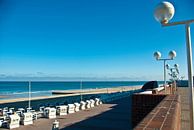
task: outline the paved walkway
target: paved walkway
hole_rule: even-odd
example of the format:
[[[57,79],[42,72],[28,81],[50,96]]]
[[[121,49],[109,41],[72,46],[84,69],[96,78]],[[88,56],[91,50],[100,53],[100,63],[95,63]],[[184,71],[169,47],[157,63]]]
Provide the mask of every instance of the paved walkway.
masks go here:
[[[179,87],[178,90],[178,94],[182,95],[181,96],[181,130],[189,130],[190,128],[190,119],[189,104],[189,95],[188,91],[189,93],[189,88],[187,87]]]
[[[125,98],[115,101],[114,101],[108,104],[103,104],[101,105],[88,110],[82,111],[64,116],[60,116],[56,118],[60,123],[60,129],[63,130],[129,130],[130,128],[130,108],[131,110],[130,98],[128,97],[129,98]],[[52,126],[52,122],[56,119],[46,119],[42,118],[35,121],[33,125],[26,126],[22,126],[22,125],[18,128],[12,130],[51,130]],[[5,130],[7,129],[3,129],[1,130]]]
[[[59,116],[56,118],[60,123],[60,129],[63,130],[129,130],[130,128],[130,115],[131,104],[129,96],[128,98],[124,98],[107,104],[103,104],[94,108],[88,110],[82,111],[64,116]],[[178,88],[178,92],[181,96],[181,129],[184,130],[189,130],[189,106],[188,91],[188,87],[180,87],[182,88]],[[35,121],[33,125],[24,126],[22,125],[18,128],[12,130],[51,130],[52,126],[52,122],[53,123],[55,119],[47,119],[43,118]],[[3,130],[8,130],[6,129],[0,129]]]

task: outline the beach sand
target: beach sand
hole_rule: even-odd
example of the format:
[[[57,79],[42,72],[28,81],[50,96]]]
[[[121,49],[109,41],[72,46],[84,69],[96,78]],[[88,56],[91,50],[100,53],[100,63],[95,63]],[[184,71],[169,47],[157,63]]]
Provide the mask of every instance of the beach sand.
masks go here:
[[[111,93],[122,92],[127,91],[140,89],[143,86],[131,86],[133,87],[127,86],[122,86],[124,87],[109,88],[93,89],[85,89],[80,92],[80,90],[58,90],[55,92],[59,93],[51,96],[47,96],[35,97],[31,98],[31,100],[36,100],[36,101],[38,100],[51,99],[65,97],[73,96],[77,96],[81,94],[82,92],[82,95],[96,94]],[[28,98],[17,98],[15,99],[10,99],[0,100],[0,104],[9,103],[20,102],[27,101],[30,99]]]

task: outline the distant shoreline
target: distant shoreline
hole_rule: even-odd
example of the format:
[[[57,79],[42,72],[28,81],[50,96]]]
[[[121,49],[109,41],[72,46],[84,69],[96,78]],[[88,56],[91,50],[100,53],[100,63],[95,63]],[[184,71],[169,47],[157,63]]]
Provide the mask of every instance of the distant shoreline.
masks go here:
[[[8,95],[0,95],[0,99],[1,99],[4,98],[2,99],[9,97]]]

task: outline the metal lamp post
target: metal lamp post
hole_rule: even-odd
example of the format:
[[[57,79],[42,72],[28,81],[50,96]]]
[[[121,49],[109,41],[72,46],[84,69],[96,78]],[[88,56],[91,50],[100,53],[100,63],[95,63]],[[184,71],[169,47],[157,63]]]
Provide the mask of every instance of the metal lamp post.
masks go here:
[[[168,64],[166,64],[166,67],[169,71],[170,69],[171,75],[171,76],[174,80],[174,78],[177,79],[178,79],[177,75],[179,74],[179,65],[178,64],[174,64],[174,67],[172,67]],[[173,71],[174,70],[176,71]],[[173,75],[173,73],[174,73],[174,74]],[[175,75],[175,73],[176,73],[176,74]]]
[[[83,88],[82,79],[80,82],[80,100],[81,102],[83,97],[82,96]]]
[[[29,98],[28,108],[30,111],[31,107],[31,81],[29,81],[29,87],[28,85],[29,89],[29,96],[28,94]]]
[[[194,20],[190,20],[175,22],[170,22],[169,24],[169,20],[171,20],[174,15],[175,11],[174,6],[169,2],[163,2],[159,4],[158,4],[155,9],[154,15],[156,20],[160,22],[164,28],[165,27],[168,26],[183,25],[185,26],[186,34],[186,39],[187,53],[187,57],[188,75],[188,84],[190,91],[189,90],[190,107],[190,129],[193,130],[194,130],[194,119],[193,121],[194,113],[193,95],[193,75],[192,58],[192,50],[191,43],[190,28],[190,24],[193,23],[194,23]]]
[[[177,87],[176,83],[176,82],[179,78],[178,79],[179,71],[179,65],[178,64],[174,64],[174,67],[172,67],[168,64],[166,64],[166,68],[169,70],[170,70],[169,76],[170,74],[171,78],[170,80],[173,82],[174,82],[174,87],[176,91],[177,88],[176,85]]]
[[[164,75],[164,82],[165,94],[166,92],[166,61],[169,60],[173,60],[176,56],[176,52],[174,51],[170,51],[169,54],[169,58],[161,58],[161,53],[158,51],[154,53],[154,58],[155,56],[156,60],[161,61],[163,61],[164,73],[163,77]]]

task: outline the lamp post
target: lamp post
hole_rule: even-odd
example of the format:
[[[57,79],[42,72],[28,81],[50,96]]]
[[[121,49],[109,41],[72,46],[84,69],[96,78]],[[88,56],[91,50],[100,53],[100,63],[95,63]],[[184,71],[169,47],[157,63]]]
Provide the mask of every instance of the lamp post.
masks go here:
[[[193,95],[193,75],[192,58],[192,50],[191,43],[190,28],[190,24],[193,23],[194,23],[194,18],[193,20],[189,20],[176,22],[170,22],[169,24],[169,20],[171,20],[174,15],[175,11],[174,6],[169,2],[163,2],[159,4],[158,4],[155,9],[154,15],[156,20],[160,22],[164,28],[165,27],[168,26],[183,25],[185,26],[186,34],[186,39],[187,53],[187,57],[188,75],[188,84],[190,91],[189,91],[190,109],[190,129],[193,130],[194,130],[194,119],[193,121],[194,113]]]
[[[82,79],[80,82],[80,99],[82,102],[82,97],[83,99],[82,94],[83,90],[82,92],[83,88]]]
[[[29,99],[28,108],[30,112],[31,106],[31,81],[29,81]]]
[[[170,70],[169,76],[170,74],[171,78],[170,80],[174,83],[175,92],[177,88],[176,85],[177,87],[176,82],[179,78],[178,79],[179,71],[179,65],[178,64],[174,64],[174,67],[172,67],[168,64],[166,64],[166,68],[169,70]],[[173,92],[174,92],[174,91],[173,90]]]
[[[178,77],[179,71],[179,65],[178,64],[174,64],[174,67],[172,67],[168,64],[166,64],[166,67],[169,71],[170,69],[170,74],[169,74],[172,78],[173,80],[177,80],[178,79],[177,75]]]
[[[155,56],[156,60],[161,61],[163,61],[164,75],[163,74],[164,78],[164,82],[165,94],[166,92],[166,61],[169,60],[173,60],[176,56],[176,52],[174,51],[170,51],[169,54],[169,58],[161,58],[161,53],[158,51],[157,50],[154,54],[154,58]]]

